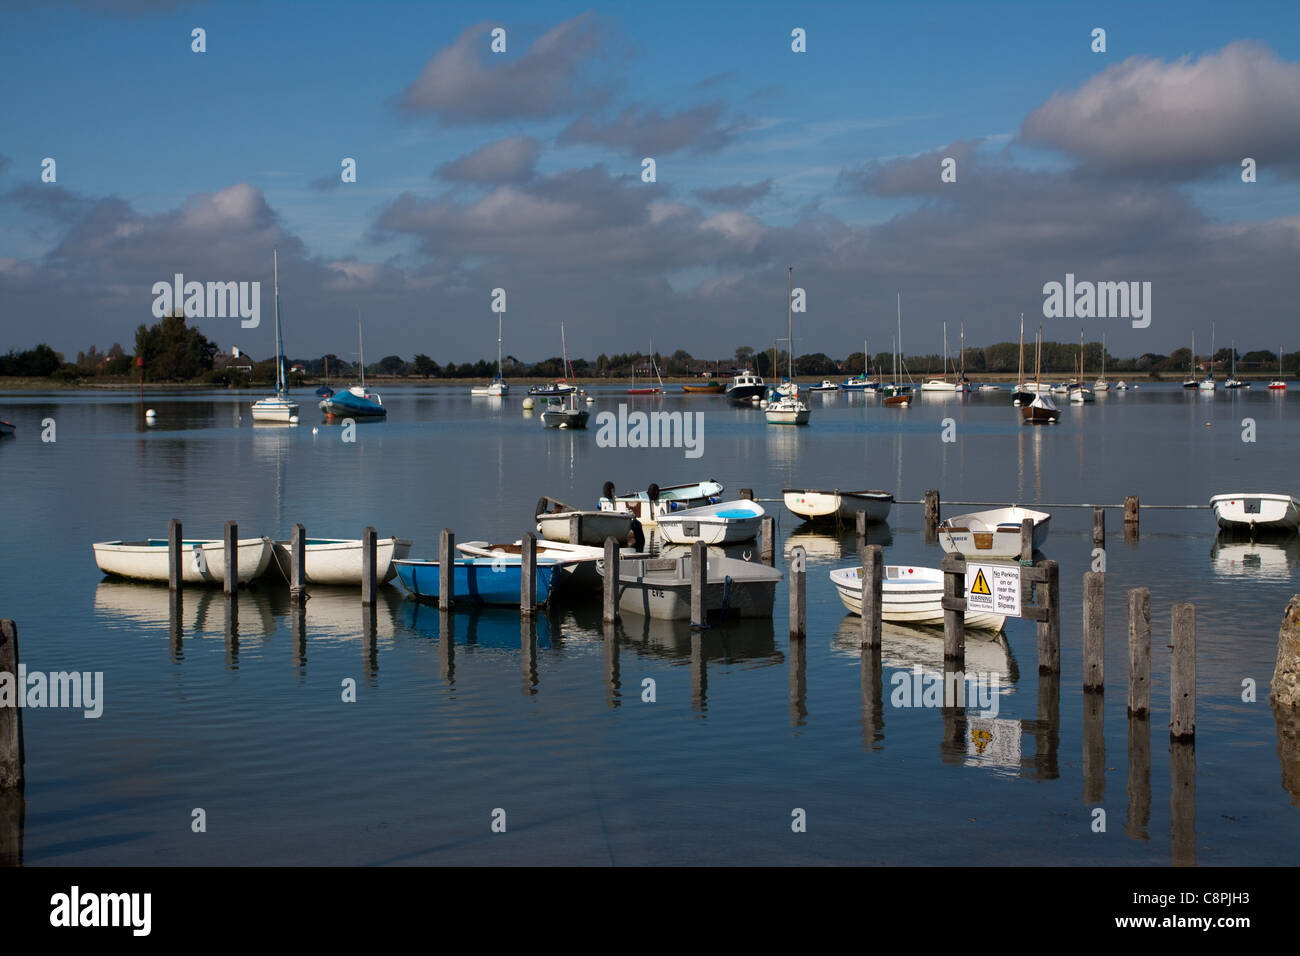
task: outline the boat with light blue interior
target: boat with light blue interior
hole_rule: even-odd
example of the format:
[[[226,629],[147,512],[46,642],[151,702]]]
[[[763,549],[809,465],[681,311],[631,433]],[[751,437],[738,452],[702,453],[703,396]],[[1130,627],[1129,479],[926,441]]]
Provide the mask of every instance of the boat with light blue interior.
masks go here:
[[[521,599],[522,563],[518,556],[456,558],[453,567],[454,603],[519,605]],[[393,561],[399,581],[417,600],[429,603],[438,603],[440,588],[440,560],[405,559]],[[561,573],[570,562],[539,556],[536,561],[535,576],[536,603],[539,607],[548,604],[562,577]]]

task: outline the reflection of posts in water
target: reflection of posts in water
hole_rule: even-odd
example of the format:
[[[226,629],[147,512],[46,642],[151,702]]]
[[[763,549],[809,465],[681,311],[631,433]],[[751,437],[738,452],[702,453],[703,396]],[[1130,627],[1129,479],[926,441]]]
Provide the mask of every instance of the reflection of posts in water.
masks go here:
[[[378,672],[377,626],[375,609],[373,605],[362,604],[361,610],[362,626],[362,640],[364,660],[364,673],[367,678],[373,678]]]
[[[964,763],[966,758],[967,719],[965,706],[957,706],[957,694],[961,694],[961,701],[965,700],[965,675],[962,670],[955,668],[952,662],[945,660],[943,676],[943,687],[944,705],[941,709],[943,728],[943,737],[940,749],[943,762],[953,764]],[[959,691],[958,684],[962,685]]]
[[[692,629],[691,638],[691,672],[692,706],[696,709],[702,711],[706,709],[707,703],[707,671],[704,651],[702,645],[702,636],[700,632]]]
[[[1128,721],[1128,769],[1127,792],[1128,800],[1125,832],[1131,839],[1149,840],[1147,829],[1149,825],[1151,797],[1150,776],[1151,753],[1150,748],[1150,722],[1147,717],[1130,715]]]
[[[1037,718],[1034,723],[1035,753],[1033,760],[1033,778],[1040,780],[1050,780],[1059,778],[1060,681],[1059,673],[1039,673],[1037,695]]]
[[[1084,690],[1083,695],[1083,752],[1084,802],[1090,804],[1098,804],[1104,799],[1105,777],[1104,696],[1102,691]]]
[[[25,822],[25,800],[22,790],[0,790],[0,868],[21,866],[23,862],[23,837]]]
[[[536,620],[532,614],[523,614],[521,618],[521,670],[522,678],[521,693],[527,696],[536,695],[539,679],[537,664],[537,643]]]
[[[1177,866],[1190,866],[1196,863],[1196,831],[1195,824],[1196,812],[1195,789],[1196,763],[1194,744],[1171,739],[1170,748],[1171,812],[1171,864]]]
[[[307,662],[306,643],[306,607],[305,602],[299,600],[291,602],[289,613],[291,642],[292,646],[291,655],[293,666],[300,668],[305,668]]]
[[[618,640],[618,625],[614,622],[606,622],[603,626],[603,656],[607,706],[612,709],[621,705],[621,698],[620,650]],[[607,562],[606,569],[611,566]]]
[[[239,644],[238,613],[238,596],[236,592],[229,592],[226,596],[225,630],[224,632],[227,666],[236,668],[238,664]]]
[[[9,793],[22,790],[25,784],[25,755],[21,706],[0,706],[0,793]],[[20,664],[17,625],[12,619],[0,620],[0,673],[6,673],[16,680]],[[16,687],[16,693],[20,695],[26,692],[24,687]]]
[[[438,618],[439,622],[439,652],[440,678],[449,684],[454,683],[455,653],[455,618],[449,609],[440,607]]]
[[[169,658],[174,663],[179,663],[183,658],[183,592],[179,588],[169,592],[168,607]]]
[[[884,741],[884,704],[882,656],[881,645],[877,645],[861,648],[862,721],[864,749],[876,749]]]
[[[1278,755],[1281,771],[1281,782],[1284,789],[1290,794],[1293,805],[1300,806],[1300,711],[1274,700],[1272,706],[1278,741]]]
[[[807,716],[806,698],[807,694],[806,673],[806,640],[802,638],[793,638],[790,643],[789,674],[789,704],[792,726],[800,726],[804,724]]]

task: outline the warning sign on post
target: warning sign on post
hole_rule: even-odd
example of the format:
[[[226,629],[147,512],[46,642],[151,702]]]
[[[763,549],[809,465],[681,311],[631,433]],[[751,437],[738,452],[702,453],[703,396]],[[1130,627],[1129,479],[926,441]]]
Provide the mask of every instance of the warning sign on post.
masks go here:
[[[1017,617],[1021,617],[1021,592],[1020,569],[1019,565],[985,564],[975,564],[967,562],[965,579],[967,612],[982,612]]]

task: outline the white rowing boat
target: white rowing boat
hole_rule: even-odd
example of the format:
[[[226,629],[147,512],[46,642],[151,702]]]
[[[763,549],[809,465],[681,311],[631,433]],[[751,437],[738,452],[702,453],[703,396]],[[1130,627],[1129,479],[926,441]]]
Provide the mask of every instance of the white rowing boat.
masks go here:
[[[944,621],[942,602],[944,586],[943,573],[940,569],[899,565],[887,565],[883,568],[881,615],[884,621],[917,625],[942,626]],[[830,577],[846,609],[851,613],[861,615],[862,567],[853,567],[830,571]],[[964,620],[966,629],[1001,632],[1005,621],[1005,615],[966,611]]]
[[[304,573],[307,585],[360,586],[362,581],[363,539],[307,538],[304,545]],[[409,557],[412,541],[388,536],[376,540],[376,580],[380,583],[388,582],[396,576],[396,569],[392,561]],[[291,541],[278,541],[273,543],[276,562],[286,581],[290,581],[292,562]]]
[[[878,490],[851,491],[796,489],[783,489],[784,505],[790,512],[806,521],[828,519],[855,520],[856,511],[865,511],[869,522],[882,522],[887,519],[894,499],[891,493]]]
[[[658,519],[658,527],[664,542],[678,544],[689,543],[699,540],[713,546],[751,540],[757,537],[761,520],[766,513],[762,506],[750,500],[742,499],[697,507],[662,515]]]
[[[92,544],[96,564],[103,573],[129,579],[165,583],[169,581],[169,548],[167,539],[148,539],[141,541],[109,541]],[[181,541],[183,552],[181,566],[183,583],[223,585],[226,570],[223,540],[191,539]],[[246,584],[264,573],[272,560],[273,544],[268,537],[239,539],[236,544],[237,579],[239,584]]]
[[[536,552],[539,561],[548,560],[556,562],[562,573],[560,584],[569,585],[586,590],[600,590],[601,580],[596,564],[604,559],[604,548],[553,541],[537,541]],[[471,541],[456,545],[456,550],[469,557],[509,559],[517,564],[522,553],[522,540],[507,544],[494,544],[484,541]],[[635,554],[634,549],[620,547],[620,554],[631,557]]]
[[[549,497],[544,497],[539,500],[535,516],[537,520],[536,529],[538,534],[548,541],[597,546],[602,546],[606,538],[613,537],[620,542],[626,541],[634,517],[629,511],[581,510]],[[579,519],[579,541],[572,541],[572,523],[574,518]]]
[[[1033,520],[1033,549],[1041,549],[1049,533],[1050,514],[1013,506],[950,517],[937,526],[939,541],[945,552],[958,553],[972,557],[1019,558],[1021,550],[1020,543],[1021,523],[1026,519]]]
[[[1233,493],[1213,496],[1210,500],[1210,505],[1219,526],[1227,530],[1257,531],[1262,530],[1295,532],[1300,525],[1300,507],[1295,498],[1285,494],[1263,493]]]
[[[688,554],[677,558],[636,558],[619,560],[618,605],[623,612],[664,620],[691,620],[691,601],[692,557]],[[772,617],[776,585],[783,577],[781,572],[760,563],[706,554],[706,583],[702,600],[705,617]],[[598,565],[601,575],[609,573],[601,561]]]

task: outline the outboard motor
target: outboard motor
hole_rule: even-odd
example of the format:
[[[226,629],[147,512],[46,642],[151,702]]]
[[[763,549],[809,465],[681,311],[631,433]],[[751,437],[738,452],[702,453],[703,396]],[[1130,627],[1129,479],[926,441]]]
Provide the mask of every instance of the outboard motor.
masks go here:
[[[612,481],[606,481],[603,486],[602,491],[603,497],[613,502],[615,495],[615,487]]]
[[[641,522],[634,518],[631,523],[630,530],[630,535],[632,539],[632,545],[638,553],[644,552],[646,540]]]

